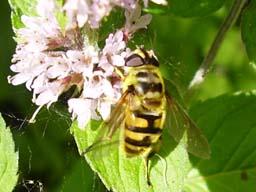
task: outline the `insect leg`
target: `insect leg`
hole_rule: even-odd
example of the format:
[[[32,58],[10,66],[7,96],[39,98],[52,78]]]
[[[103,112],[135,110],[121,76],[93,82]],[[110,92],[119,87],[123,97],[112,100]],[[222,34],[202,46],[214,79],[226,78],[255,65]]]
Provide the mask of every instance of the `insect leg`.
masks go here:
[[[96,148],[98,147],[96,146],[101,146],[99,145],[106,141],[107,141],[111,140],[109,138],[105,138],[100,140],[99,140],[95,142],[84,150],[85,151],[82,151],[81,155],[83,156],[87,153],[94,150]]]
[[[150,175],[149,164],[149,158],[147,155],[144,159],[144,162],[146,174],[147,185],[150,187],[152,186],[150,179]]]

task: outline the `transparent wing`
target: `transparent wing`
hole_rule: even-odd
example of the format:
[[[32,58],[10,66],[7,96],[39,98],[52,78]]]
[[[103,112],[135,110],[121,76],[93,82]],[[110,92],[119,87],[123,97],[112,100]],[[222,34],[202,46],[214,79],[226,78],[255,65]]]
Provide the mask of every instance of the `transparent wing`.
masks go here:
[[[117,129],[122,127],[123,122],[125,117],[125,109],[130,96],[130,92],[129,91],[125,91],[119,100],[116,105],[113,109],[111,113],[108,121],[104,122],[100,125],[98,133],[95,139],[95,142],[84,150],[83,154],[84,154],[93,150],[99,147],[110,145],[116,143],[118,143],[118,141],[113,141],[112,139],[115,133],[117,133]]]
[[[199,129],[195,123],[189,116],[185,110],[170,96],[166,94],[167,104],[167,113],[166,126],[170,129],[170,133],[178,143],[185,133],[187,136],[187,150],[192,154],[198,157],[200,157],[206,159],[210,158],[210,148],[207,140],[200,129]]]

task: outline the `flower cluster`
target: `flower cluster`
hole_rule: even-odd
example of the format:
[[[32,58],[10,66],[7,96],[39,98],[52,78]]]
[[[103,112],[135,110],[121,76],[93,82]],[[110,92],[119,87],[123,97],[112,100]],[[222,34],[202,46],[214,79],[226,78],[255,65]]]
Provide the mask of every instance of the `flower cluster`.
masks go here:
[[[73,27],[77,25],[81,27],[87,22],[89,23],[92,28],[98,28],[100,24],[100,22],[104,17],[109,15],[112,9],[116,6],[122,7],[126,10],[131,11],[135,9],[138,5],[138,1],[136,0],[93,0],[89,1],[83,0],[67,0],[67,1],[64,7],[63,7],[66,11],[69,17],[69,26]],[[167,5],[167,1],[165,0],[150,0],[153,2],[157,4]],[[143,0],[145,8],[146,7],[148,6],[148,0]]]
[[[126,46],[127,42],[138,29],[145,28],[151,22],[151,14],[141,16],[141,8],[136,0],[67,0],[63,7],[56,5],[55,0],[39,0],[37,7],[38,16],[34,17],[30,16],[22,16],[22,20],[24,27],[16,30],[18,44],[16,48],[16,52],[13,56],[11,70],[17,74],[8,78],[9,82],[14,85],[25,83],[27,89],[33,92],[33,97],[32,101],[39,106],[32,118],[33,120],[42,106],[49,106],[58,100],[59,96],[70,89],[71,87],[76,86],[77,92],[76,97],[69,98],[68,102],[69,110],[72,114],[73,118],[77,118],[80,127],[83,128],[90,119],[107,119],[111,110],[111,105],[116,103],[121,94],[121,83],[120,78],[114,68],[124,66],[125,60],[130,51]],[[105,41],[105,46],[101,49],[97,46],[97,42],[92,42],[87,34],[82,31],[85,27],[98,28],[103,17],[108,15],[114,6],[119,6],[125,9],[126,22],[124,27],[109,35]],[[68,21],[63,30],[57,18],[57,13],[64,13]],[[143,1],[147,6],[147,0]]]
[[[108,16],[114,6],[119,6],[123,7],[127,9],[131,9],[135,8],[136,2],[136,0],[94,0],[90,1],[80,0],[67,0],[67,1],[63,8],[67,13],[69,17],[69,26],[73,27],[73,26],[77,25],[81,27],[87,22],[89,23],[92,28],[98,28],[101,21],[103,17]]]

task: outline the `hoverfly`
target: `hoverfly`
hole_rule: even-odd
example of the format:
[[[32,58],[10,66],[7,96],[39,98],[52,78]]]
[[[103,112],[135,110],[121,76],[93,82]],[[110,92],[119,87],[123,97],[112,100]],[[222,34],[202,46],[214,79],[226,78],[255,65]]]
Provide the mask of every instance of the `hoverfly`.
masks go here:
[[[170,129],[170,134],[178,143],[186,131],[187,137],[187,151],[197,156],[203,158],[209,158],[210,154],[210,148],[206,138],[204,136],[200,130],[190,118],[186,112],[170,95],[165,88],[164,80],[159,69],[159,63],[153,51],[147,51],[141,48],[137,48],[127,59],[125,64],[127,71],[122,73],[123,75],[123,84],[122,88],[123,92],[121,97],[112,111],[109,120],[103,123],[102,128],[107,129],[107,134],[87,148],[84,153],[88,152],[106,138],[111,139],[120,127],[122,130],[121,144],[127,157],[141,156],[145,159],[146,173],[146,177],[148,185],[151,185],[148,166],[150,156],[159,151],[163,128]]]

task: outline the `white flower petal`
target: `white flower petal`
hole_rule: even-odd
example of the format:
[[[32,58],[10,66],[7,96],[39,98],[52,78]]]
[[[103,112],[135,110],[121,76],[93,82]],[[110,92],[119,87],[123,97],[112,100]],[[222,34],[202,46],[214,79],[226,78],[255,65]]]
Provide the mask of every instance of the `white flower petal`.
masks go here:
[[[141,8],[138,4],[135,9],[131,10],[126,10],[125,14],[126,20],[125,27],[124,29],[125,33],[128,33],[128,37],[129,37],[135,32],[139,29],[144,28],[148,27],[147,26],[150,22],[152,18],[152,16],[148,14],[146,15],[141,16]],[[146,3],[148,2],[143,2]]]
[[[79,99],[70,99],[68,100],[69,112],[72,112],[73,119],[77,117],[79,128],[84,129],[87,124],[91,118],[96,119],[96,120],[99,118],[96,113],[95,111],[97,106],[97,102],[93,100],[89,99],[77,98]]]
[[[108,102],[100,102],[98,109],[98,110],[100,114],[104,121],[105,119],[105,121],[109,118],[111,111],[111,104]]]
[[[47,90],[39,94],[35,101],[35,104],[40,106],[43,105],[47,104],[48,103],[52,103],[57,101],[58,97],[58,95],[57,95],[51,90]]]
[[[49,79],[53,79],[58,77],[61,78],[59,77],[63,77],[67,76],[69,71],[67,70],[69,69],[67,65],[63,64],[61,65],[60,63],[59,65],[57,64],[54,65],[48,68],[46,74]]]
[[[70,99],[68,100],[69,112],[72,112],[73,116],[73,118],[75,118],[77,117],[79,128],[84,129],[87,124],[89,121],[91,117],[90,108],[89,110],[90,105],[88,105],[88,100],[82,99]]]
[[[9,83],[13,84],[14,85],[19,85],[24,83],[32,77],[28,74],[26,73],[18,73],[20,74],[16,74],[15,76],[9,78]]]
[[[124,57],[123,57],[120,55],[115,55],[111,57],[112,59],[112,64],[115,66],[124,66],[125,62]]]
[[[40,16],[44,17],[48,17],[48,16],[53,14],[55,7],[56,9],[55,4],[56,3],[52,0],[39,0],[37,6],[37,12]]]
[[[69,24],[68,28],[72,28],[76,26],[76,23],[78,23],[78,25],[80,28],[83,27],[86,22],[87,22],[88,18],[89,11],[88,4],[86,0],[67,0],[64,6],[63,7],[63,11],[64,9],[67,13],[68,18],[69,22]]]
[[[103,56],[99,62],[99,65],[98,66],[102,68],[105,72],[105,75],[108,76],[112,74],[114,70],[114,69],[113,65],[110,64],[105,56]]]
[[[139,20],[138,20],[136,24],[137,28],[138,29],[142,28],[146,28],[149,23],[150,25],[150,23],[152,19],[152,15],[148,14],[141,16]]]
[[[33,79],[32,78],[28,80],[25,85],[28,90],[31,91],[31,89],[32,91],[31,86],[33,82]]]
[[[81,14],[77,15],[77,19],[78,25],[81,29],[87,21],[88,19],[88,15],[83,14],[79,13]]]
[[[102,78],[100,82],[99,84],[98,82],[98,85],[100,88],[102,92],[105,96],[108,96],[113,97],[113,88],[111,83],[106,77],[102,77]]]
[[[27,28],[30,29],[35,30],[33,31],[38,31],[40,30],[40,26],[39,24],[40,20],[36,18],[27,16],[26,15],[22,15],[21,18],[22,23],[24,23]]]
[[[43,91],[46,87],[46,83],[47,81],[45,77],[45,74],[40,74],[42,75],[37,76],[32,83],[32,85],[30,87],[35,91],[33,92],[37,94]]]

